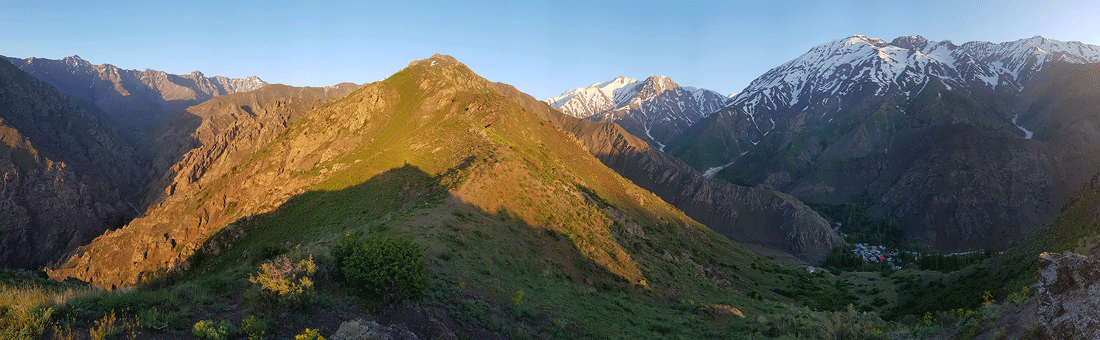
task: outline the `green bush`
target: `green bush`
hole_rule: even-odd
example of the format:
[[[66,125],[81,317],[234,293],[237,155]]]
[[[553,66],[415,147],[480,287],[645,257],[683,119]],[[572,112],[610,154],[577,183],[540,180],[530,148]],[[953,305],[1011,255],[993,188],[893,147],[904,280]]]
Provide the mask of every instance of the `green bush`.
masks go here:
[[[232,323],[227,320],[224,320],[216,324],[210,320],[203,320],[196,323],[193,327],[192,331],[195,336],[201,339],[220,340],[224,340],[236,335],[239,331]]]
[[[385,236],[376,234],[361,238],[349,235],[345,235],[332,250],[333,257],[343,279],[347,284],[358,289],[363,293],[380,297],[389,302],[393,302],[408,299],[413,300],[421,298],[428,285],[428,278],[422,250],[419,245],[407,239]]]

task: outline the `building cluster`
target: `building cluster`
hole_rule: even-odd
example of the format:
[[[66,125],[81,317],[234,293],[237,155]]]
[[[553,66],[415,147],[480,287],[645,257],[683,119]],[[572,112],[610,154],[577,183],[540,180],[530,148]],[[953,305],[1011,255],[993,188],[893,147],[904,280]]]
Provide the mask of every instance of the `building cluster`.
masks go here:
[[[861,258],[864,263],[881,262],[887,263],[896,270],[901,269],[898,265],[898,253],[896,250],[888,249],[884,246],[868,245],[864,243],[858,243],[853,250],[853,254],[859,258]]]

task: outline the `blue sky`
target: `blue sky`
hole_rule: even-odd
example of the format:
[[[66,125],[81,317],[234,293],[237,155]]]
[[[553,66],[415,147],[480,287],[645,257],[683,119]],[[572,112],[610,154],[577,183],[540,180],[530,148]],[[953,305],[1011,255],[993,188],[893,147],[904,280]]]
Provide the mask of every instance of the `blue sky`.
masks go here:
[[[540,99],[621,75],[640,79],[653,75],[667,75],[679,84],[711,89],[726,94],[740,91],[754,78],[817,45],[857,33],[890,41],[900,35],[921,35],[932,40],[1005,42],[1039,35],[1058,40],[1100,44],[1100,2],[1068,1],[1034,4],[1024,1],[779,1],[721,2],[641,1],[637,2],[497,1],[442,2],[368,1],[317,3],[270,1],[100,2],[70,1],[28,1],[5,4],[0,14],[0,56],[59,58],[76,54],[95,64],[108,63],[127,69],[155,69],[184,75],[198,69],[207,75],[238,77],[256,75],[269,82],[300,86],[323,86],[343,82],[365,83],[382,80],[415,60],[439,53],[452,55],[488,80],[508,83]]]

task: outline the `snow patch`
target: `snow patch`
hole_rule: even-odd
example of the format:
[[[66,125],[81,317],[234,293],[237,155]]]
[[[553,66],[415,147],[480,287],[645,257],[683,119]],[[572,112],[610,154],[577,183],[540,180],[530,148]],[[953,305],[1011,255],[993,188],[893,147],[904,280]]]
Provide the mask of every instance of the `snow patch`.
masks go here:
[[[712,167],[707,170],[702,175],[707,178],[712,178],[719,172],[725,168],[733,164],[736,160],[738,158],[748,153],[748,151],[743,152],[728,163],[724,165],[716,167]]]
[[[1016,127],[1025,133],[1025,139],[1032,139],[1033,133],[1033,132],[1029,130],[1018,124],[1017,123],[1018,113],[1017,115],[1013,117],[1012,122]]]

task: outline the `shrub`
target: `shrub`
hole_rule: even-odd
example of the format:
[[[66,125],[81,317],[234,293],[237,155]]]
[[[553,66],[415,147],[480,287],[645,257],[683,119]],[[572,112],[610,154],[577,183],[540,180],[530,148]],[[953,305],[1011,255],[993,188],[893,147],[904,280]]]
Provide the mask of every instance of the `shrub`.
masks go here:
[[[313,283],[310,277],[317,268],[311,256],[307,259],[300,260],[295,263],[288,256],[284,254],[269,262],[262,264],[259,272],[249,276],[249,281],[260,286],[257,298],[262,308],[271,309],[281,305],[301,306],[308,302],[314,295]]]
[[[117,323],[117,318],[114,312],[114,310],[100,319],[95,321],[94,326],[89,329],[90,340],[101,340],[114,337],[116,335],[121,333],[123,329]]]
[[[325,338],[319,334],[319,330],[306,328],[303,333],[295,336],[295,340],[325,340]]]
[[[168,315],[160,313],[155,307],[151,309],[142,310],[139,314],[139,324],[143,326],[161,333],[165,332],[170,328]]]
[[[361,292],[383,298],[387,303],[408,299],[420,299],[429,284],[422,250],[416,243],[406,239],[375,234],[362,238],[349,235],[345,235],[332,250],[332,255],[344,281],[351,286],[361,290]]]
[[[201,339],[220,340],[224,340],[235,335],[239,331],[232,323],[227,320],[224,320],[216,324],[210,320],[203,320],[198,322],[193,327],[192,334]]]
[[[512,301],[514,306],[518,306],[522,303],[525,293],[522,289],[516,292],[517,293],[513,296]]]
[[[258,319],[253,316],[250,316],[242,320],[242,330],[249,340],[263,340],[270,325],[268,320],[264,319]]]

